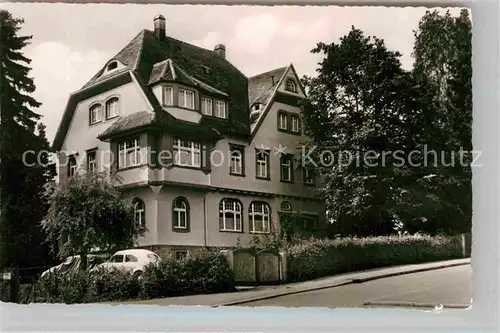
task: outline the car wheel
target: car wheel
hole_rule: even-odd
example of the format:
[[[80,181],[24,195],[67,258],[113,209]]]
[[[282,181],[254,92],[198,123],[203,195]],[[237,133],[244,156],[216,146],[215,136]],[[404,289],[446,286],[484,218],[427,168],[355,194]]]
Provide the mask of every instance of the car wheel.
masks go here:
[[[138,270],[139,271],[136,271],[133,273],[133,277],[139,279],[140,279],[142,275],[142,271]]]

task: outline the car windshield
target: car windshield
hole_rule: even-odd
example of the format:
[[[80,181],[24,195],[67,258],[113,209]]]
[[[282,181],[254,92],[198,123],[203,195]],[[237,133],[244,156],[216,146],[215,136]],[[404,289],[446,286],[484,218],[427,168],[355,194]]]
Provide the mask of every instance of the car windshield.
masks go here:
[[[113,255],[109,261],[110,262],[118,263],[119,262],[123,262],[123,257],[125,256],[121,255],[114,255],[114,257]]]

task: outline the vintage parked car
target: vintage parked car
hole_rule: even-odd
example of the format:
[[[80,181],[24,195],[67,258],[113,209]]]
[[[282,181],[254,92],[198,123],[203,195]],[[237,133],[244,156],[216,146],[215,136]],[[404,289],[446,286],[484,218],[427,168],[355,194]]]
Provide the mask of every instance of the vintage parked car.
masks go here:
[[[141,276],[147,266],[151,264],[156,264],[161,261],[160,257],[155,253],[151,251],[143,249],[129,249],[116,252],[109,260],[95,267],[91,271],[91,273],[102,269],[110,271],[114,269],[119,269],[127,271],[137,277]]]
[[[81,269],[81,259],[80,255],[70,256],[65,259],[62,263],[47,270],[41,273],[42,278],[46,276],[51,273],[64,274],[71,272],[74,272]],[[87,257],[87,269],[90,270],[108,259],[110,255],[102,254],[88,254]]]

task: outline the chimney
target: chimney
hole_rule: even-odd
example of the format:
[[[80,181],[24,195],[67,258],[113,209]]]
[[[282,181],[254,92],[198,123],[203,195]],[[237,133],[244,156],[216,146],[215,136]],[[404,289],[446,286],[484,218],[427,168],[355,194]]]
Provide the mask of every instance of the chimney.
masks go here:
[[[217,55],[223,59],[227,58],[226,57],[226,50],[225,45],[221,44],[217,44],[214,49],[214,51]]]
[[[275,84],[275,77],[273,76],[271,76],[272,86],[276,85]]]
[[[166,34],[166,21],[164,16],[160,14],[158,14],[154,19],[154,32],[157,38],[162,41],[165,40]]]

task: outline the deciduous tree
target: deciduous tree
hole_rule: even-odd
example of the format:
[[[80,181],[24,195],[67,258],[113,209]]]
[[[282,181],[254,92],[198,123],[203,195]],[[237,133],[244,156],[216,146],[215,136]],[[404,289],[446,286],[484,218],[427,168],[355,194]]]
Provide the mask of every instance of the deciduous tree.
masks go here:
[[[85,268],[87,254],[96,249],[107,252],[112,252],[133,246],[137,235],[133,205],[123,198],[121,193],[116,188],[110,175],[104,173],[92,175],[77,175],[70,177],[66,182],[56,185],[51,195],[51,204],[47,217],[43,222],[43,226],[48,235],[48,241],[54,253],[58,258],[62,259],[72,255],[80,255]]]
[[[351,31],[337,43],[319,43],[312,52],[325,55],[317,70],[317,76],[303,78],[308,91],[308,98],[303,105],[306,133],[313,138],[315,166],[322,175],[324,182],[322,193],[327,204],[330,217],[334,222],[335,231],[339,233],[362,235],[392,233],[400,221],[412,221],[423,217],[422,205],[427,205],[435,199],[426,195],[422,182],[430,172],[423,164],[423,156],[411,152],[424,150],[425,145],[432,146],[439,138],[434,130],[433,95],[425,80],[420,80],[403,69],[399,60],[400,54],[387,48],[381,39],[364,36],[363,32],[353,27]]]

